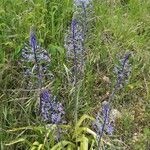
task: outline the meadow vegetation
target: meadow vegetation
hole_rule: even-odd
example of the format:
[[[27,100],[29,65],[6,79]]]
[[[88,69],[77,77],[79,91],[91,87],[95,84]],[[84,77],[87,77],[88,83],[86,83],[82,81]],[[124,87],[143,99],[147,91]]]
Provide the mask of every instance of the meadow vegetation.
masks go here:
[[[59,150],[63,149],[70,150],[78,149],[83,150],[95,150],[99,149],[112,150],[150,150],[150,0],[91,0],[90,5],[85,8],[88,14],[86,22],[76,15],[76,10],[73,0],[0,0],[0,112],[0,150]],[[26,64],[23,60],[22,54],[25,44],[32,51],[34,45],[31,39],[34,36],[30,33],[33,27],[33,32],[36,36],[36,40],[39,45],[50,57],[47,68],[48,72],[48,76],[44,76],[42,83],[42,88],[38,86],[36,77],[30,79],[26,77],[24,70]],[[82,39],[79,38],[76,44],[75,38],[71,41],[86,52],[83,55],[83,65],[79,60],[73,61],[79,57],[73,51],[73,58],[68,58],[65,37],[69,29],[73,30],[75,25],[75,19],[81,19],[85,34]],[[43,118],[40,108],[41,102],[45,97],[45,90],[48,90],[53,96],[47,95],[55,106],[54,110],[56,114],[62,112],[61,117],[56,121]],[[104,130],[97,121],[105,123],[105,127],[111,127],[109,123],[113,117],[115,119],[112,130]],[[124,64],[125,72],[119,76],[115,72],[119,73],[120,64]],[[27,63],[28,68],[34,65],[37,67],[36,60]],[[126,76],[128,79],[126,83],[122,84],[123,81],[122,76]],[[111,109],[109,121],[107,121],[107,112]],[[111,100],[111,103],[106,109],[105,104]],[[38,69],[33,74],[40,73],[40,68]],[[54,102],[55,95],[57,101],[58,102]],[[125,65],[128,60],[129,66]],[[79,46],[80,39],[82,47]],[[130,71],[125,69],[130,67]],[[115,86],[116,88],[114,94],[113,93]],[[73,50],[77,49],[76,45]],[[117,66],[117,70],[113,69]]]

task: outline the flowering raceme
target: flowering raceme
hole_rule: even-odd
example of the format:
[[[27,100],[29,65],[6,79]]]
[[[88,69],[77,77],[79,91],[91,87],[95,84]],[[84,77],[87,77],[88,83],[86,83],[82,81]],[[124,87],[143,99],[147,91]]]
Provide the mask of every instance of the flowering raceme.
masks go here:
[[[113,90],[109,98],[108,102],[104,101],[103,103],[102,110],[102,115],[100,115],[100,113],[97,114],[96,121],[94,124],[94,127],[96,130],[98,138],[98,147],[100,148],[101,139],[105,131],[109,134],[112,135],[114,130],[114,125],[112,124],[116,121],[115,120],[111,120],[110,122],[110,110],[111,112],[110,105],[111,103],[114,98],[115,94],[120,87],[121,89],[126,81],[127,83],[131,70],[131,65],[129,63],[129,57],[132,55],[130,54],[132,53],[128,52],[124,55],[123,59],[119,60],[120,64],[115,66],[115,72],[117,75],[117,80]],[[100,122],[100,121],[102,117],[103,122]]]
[[[30,34],[30,39],[29,43],[31,44],[25,44],[23,49],[21,51],[22,55],[22,59],[23,65],[25,76],[29,77],[28,80],[36,77],[38,78],[39,88],[41,88],[43,83],[44,83],[44,78],[47,78],[51,76],[52,74],[50,73],[48,68],[50,67],[50,57],[47,51],[41,47],[42,46],[37,45],[37,42],[35,34],[31,29]],[[35,80],[34,82],[36,82]]]
[[[40,96],[40,109],[41,115],[44,121],[47,121],[52,123],[53,124],[64,123],[63,119],[64,113],[65,115],[64,109],[61,103],[56,101],[56,97],[53,97],[50,92],[46,89],[45,89],[41,91]]]
[[[69,31],[67,35],[66,33],[65,40],[65,45],[64,45],[67,51],[67,57],[68,59],[72,59],[77,62],[78,68],[78,70],[80,70],[79,68],[82,68],[83,64],[83,56],[84,58],[83,53],[84,48],[83,45],[83,36],[82,27],[79,25],[78,20],[74,19],[73,18],[71,25],[71,30],[70,34]],[[73,62],[73,68],[75,64]]]
[[[78,75],[84,72],[85,56],[85,44],[86,34],[88,30],[87,28],[88,10],[87,12],[88,5],[92,1],[80,0],[75,0],[74,3],[75,10],[73,14],[71,25],[71,27],[70,27],[65,35],[64,44],[65,42],[64,47],[65,47],[67,51],[66,52],[67,57],[69,61],[73,60],[71,69],[74,75],[75,71],[73,70],[76,70]]]
[[[97,134],[98,138],[100,138],[101,133],[105,131],[110,135],[112,135],[114,130],[114,121],[111,120],[110,122],[109,111],[110,113],[110,107],[108,102],[106,101],[105,100],[102,104],[102,111],[97,114],[95,123],[93,124]],[[105,121],[105,126],[103,126],[103,125]]]
[[[124,58],[119,60],[120,64],[115,66],[114,70],[115,74],[116,72],[117,78],[116,88],[123,87],[124,84],[128,82],[128,79],[131,72],[131,65],[129,63],[129,58],[131,55],[130,51],[129,53],[128,51],[124,56]]]
[[[63,123],[63,121],[62,116],[65,114],[63,108],[62,104],[56,100],[56,97],[51,94],[49,90],[45,89],[43,89],[44,85],[44,83],[46,80],[49,74],[50,58],[48,52],[37,44],[37,42],[35,34],[31,28],[30,35],[30,39],[29,43],[31,44],[26,44],[24,48],[22,50],[22,55],[24,66],[26,76],[31,77],[29,78],[36,77],[38,78],[38,87],[40,90],[40,113],[43,120],[43,121],[47,121],[52,123],[53,124]],[[28,83],[34,84],[37,80],[32,80]]]

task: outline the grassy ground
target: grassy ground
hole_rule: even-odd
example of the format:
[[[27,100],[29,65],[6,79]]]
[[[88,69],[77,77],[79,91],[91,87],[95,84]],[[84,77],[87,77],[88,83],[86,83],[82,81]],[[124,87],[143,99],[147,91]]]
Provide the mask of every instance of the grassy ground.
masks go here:
[[[103,1],[95,0],[93,3],[93,14],[89,21],[90,27],[85,45],[87,51],[86,68],[85,74],[82,86],[78,89],[79,103],[79,109],[78,111],[79,117],[85,114],[94,115],[99,109],[101,102],[108,98],[115,80],[113,69],[118,60],[116,58],[117,55],[122,55],[127,51],[132,51],[133,55],[130,61],[132,66],[132,72],[127,86],[122,91],[118,91],[113,102],[113,108],[117,109],[121,114],[121,118],[117,121],[114,133],[116,140],[120,140],[126,145],[124,149],[139,150],[148,150],[150,147],[150,58],[150,0],[112,0]],[[37,126],[43,124],[35,114],[38,96],[36,91],[30,92],[26,91],[24,86],[25,80],[23,74],[21,63],[20,51],[24,44],[29,38],[29,30],[32,25],[36,26],[36,34],[42,46],[48,50],[52,57],[51,66],[51,70],[55,76],[55,81],[47,81],[46,86],[65,104],[66,117],[68,124],[74,124],[73,100],[71,96],[73,87],[65,82],[67,79],[64,64],[67,65],[65,59],[64,36],[65,32],[70,25],[73,12],[73,6],[71,0],[53,0],[49,1],[37,0],[32,1],[14,0],[1,0],[0,5],[0,78],[0,138],[2,150],[12,149],[27,149],[26,145],[22,144],[6,146],[5,144],[23,135],[27,137],[29,136],[36,139],[41,133],[36,134],[31,131],[20,131],[9,133],[8,130],[21,127],[30,126]],[[105,81],[106,77],[110,82]],[[69,137],[64,137],[64,139],[69,139]],[[44,149],[49,149],[47,145]],[[42,135],[45,135],[44,130]]]

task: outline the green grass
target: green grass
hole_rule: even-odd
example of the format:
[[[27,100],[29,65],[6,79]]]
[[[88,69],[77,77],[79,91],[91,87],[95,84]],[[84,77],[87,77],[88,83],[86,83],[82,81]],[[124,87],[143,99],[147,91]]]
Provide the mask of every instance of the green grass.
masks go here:
[[[86,68],[85,75],[80,88],[78,92],[79,100],[78,112],[79,118],[84,114],[94,115],[99,109],[102,101],[107,99],[107,93],[111,93],[112,87],[115,81],[115,77],[113,71],[114,66],[118,61],[116,58],[117,54],[122,55],[127,51],[132,51],[133,55],[131,59],[132,71],[129,82],[125,89],[117,93],[113,102],[113,107],[121,112],[122,116],[117,122],[114,135],[115,139],[122,140],[126,149],[141,150],[147,150],[150,146],[150,89],[150,4],[150,0],[117,0],[113,1],[109,0],[105,1],[94,0],[93,5],[93,14],[89,21],[90,28],[87,37],[85,46],[87,51]],[[73,6],[71,0],[51,0],[50,2],[46,0],[31,0],[27,1],[19,0],[1,0],[0,3],[0,111],[0,141],[2,150],[12,149],[27,149],[27,145],[23,144],[17,144],[6,146],[5,144],[21,137],[25,138],[30,137],[31,143],[37,140],[42,143],[46,134],[44,130],[34,132],[26,130],[14,132],[8,132],[9,129],[18,128],[28,126],[38,126],[43,125],[39,117],[35,115],[38,98],[37,92],[35,91],[29,93],[24,88],[25,79],[23,79],[22,67],[20,63],[20,51],[25,41],[29,40],[29,32],[30,26],[35,25],[37,36],[42,46],[48,50],[52,57],[51,66],[51,70],[55,76],[55,81],[46,81],[47,88],[52,90],[53,93],[58,96],[65,106],[67,123],[72,125],[74,122],[74,107],[72,95],[74,90],[71,84],[69,84],[64,66],[68,66],[65,60],[64,34],[71,22],[73,11]],[[72,143],[75,138],[69,138],[73,135],[64,135],[62,140],[71,140]],[[107,83],[104,79],[104,76],[108,77],[111,83]],[[49,149],[47,140],[45,143],[45,149]],[[73,134],[72,131],[67,131]]]

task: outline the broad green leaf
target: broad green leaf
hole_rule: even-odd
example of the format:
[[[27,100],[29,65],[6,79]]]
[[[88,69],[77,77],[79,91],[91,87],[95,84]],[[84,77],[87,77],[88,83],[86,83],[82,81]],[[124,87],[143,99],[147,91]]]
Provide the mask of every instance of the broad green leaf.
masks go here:
[[[58,143],[53,147],[52,146],[51,150],[58,150],[59,148],[63,149],[63,147],[67,145],[72,145],[70,146],[75,147],[75,144],[71,143],[73,142],[66,141],[62,141]]]
[[[26,127],[14,128],[6,131],[10,132],[14,132],[22,130],[40,130],[44,128],[45,127],[40,126],[36,127],[32,126],[28,126]]]
[[[35,146],[39,146],[39,143],[40,142],[36,141],[32,144]]]
[[[89,119],[93,121],[94,120],[96,120],[94,118],[88,115],[84,114],[78,121],[76,125],[76,128],[80,127],[82,123],[85,119]]]
[[[86,136],[84,135],[83,134],[82,139],[80,146],[80,149],[83,150],[88,150],[88,138],[84,137]]]
[[[38,148],[38,150],[42,150],[44,146],[43,144],[40,144]]]
[[[68,145],[67,148],[67,150],[72,150],[72,146],[70,145]]]
[[[38,147],[34,146],[29,149],[31,150],[36,150],[37,148]]]
[[[90,129],[86,127],[81,127],[79,128],[78,128],[76,132],[77,136],[83,133],[84,132],[88,134],[91,134],[95,139],[96,137],[96,133]]]
[[[29,141],[24,138],[20,138],[15,140],[14,140],[9,143],[5,144],[7,146],[13,145],[17,143],[25,143],[29,145],[30,147],[32,145]]]

